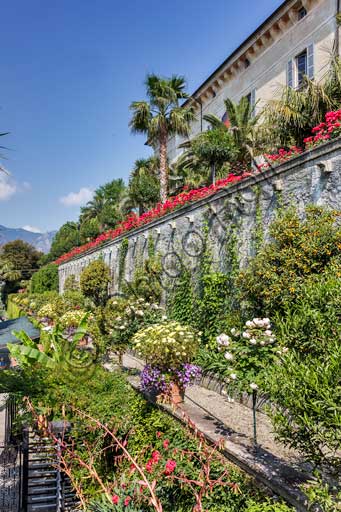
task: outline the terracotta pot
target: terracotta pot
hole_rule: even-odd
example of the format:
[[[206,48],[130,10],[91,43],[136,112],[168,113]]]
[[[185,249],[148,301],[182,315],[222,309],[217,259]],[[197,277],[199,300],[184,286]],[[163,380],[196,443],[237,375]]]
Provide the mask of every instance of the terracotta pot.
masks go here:
[[[177,405],[183,402],[185,393],[184,388],[177,383],[176,382],[172,382],[170,386],[170,396],[172,404]]]

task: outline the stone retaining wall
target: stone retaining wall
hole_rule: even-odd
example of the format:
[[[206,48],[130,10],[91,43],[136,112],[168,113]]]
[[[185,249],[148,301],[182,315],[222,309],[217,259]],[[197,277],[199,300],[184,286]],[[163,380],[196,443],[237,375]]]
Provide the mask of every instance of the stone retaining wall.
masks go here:
[[[268,237],[268,229],[278,207],[293,204],[302,212],[307,204],[321,205],[341,209],[341,138],[322,145],[270,170],[250,177],[221,190],[214,195],[183,207],[167,215],[88,252],[60,265],[59,270],[59,286],[62,293],[66,277],[73,273],[78,279],[82,271],[93,259],[102,258],[109,265],[112,275],[112,280],[109,292],[113,295],[119,293],[123,281],[131,281],[135,270],[148,256],[148,247],[153,246],[155,252],[161,255],[163,276],[175,279],[180,275],[182,266],[195,270],[198,266],[204,250],[205,242],[204,227],[207,226],[207,234],[216,268],[222,270],[226,269],[227,253],[231,247],[231,240],[236,239],[235,246],[241,266],[245,266],[249,257],[255,253],[259,239]],[[120,256],[120,248],[125,238],[124,258]]]

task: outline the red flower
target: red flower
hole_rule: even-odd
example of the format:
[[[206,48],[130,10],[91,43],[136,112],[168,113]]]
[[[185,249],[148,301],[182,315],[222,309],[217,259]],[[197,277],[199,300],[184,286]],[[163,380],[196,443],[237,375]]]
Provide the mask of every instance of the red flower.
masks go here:
[[[153,469],[153,463],[154,463],[152,459],[151,459],[146,463],[146,467],[145,468],[148,473],[151,473]]]
[[[169,440],[167,439],[163,441],[163,447],[164,449],[168,449],[169,445]]]
[[[173,460],[168,460],[165,466],[165,472],[164,470],[165,475],[169,475],[175,470],[176,466],[176,462]]]
[[[119,496],[115,494],[115,495],[112,496],[112,503],[116,505],[119,503]]]
[[[151,457],[153,462],[156,463],[161,459],[161,455],[159,451],[155,450],[154,452],[153,450]]]
[[[158,431],[157,430],[156,437],[159,438],[164,434],[162,432]]]
[[[129,496],[127,496],[124,501],[124,505],[126,506],[130,503],[131,499],[131,497]]]

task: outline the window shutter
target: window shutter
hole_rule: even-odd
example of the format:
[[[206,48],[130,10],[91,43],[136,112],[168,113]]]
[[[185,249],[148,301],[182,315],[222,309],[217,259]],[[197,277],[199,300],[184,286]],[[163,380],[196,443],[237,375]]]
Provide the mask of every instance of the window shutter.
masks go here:
[[[310,44],[307,49],[307,76],[311,79],[315,78],[314,77],[314,45],[312,44]]]
[[[255,112],[256,96],[256,89],[252,89],[251,92],[251,100],[252,114],[253,118],[255,116]]]
[[[293,87],[293,62],[291,59],[287,64],[287,86],[289,87]]]

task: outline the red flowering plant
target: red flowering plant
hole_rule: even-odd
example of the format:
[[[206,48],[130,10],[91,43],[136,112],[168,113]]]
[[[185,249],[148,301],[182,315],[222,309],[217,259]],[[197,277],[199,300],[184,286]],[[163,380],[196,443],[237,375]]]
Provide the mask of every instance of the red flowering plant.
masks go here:
[[[231,173],[225,178],[219,180],[213,185],[196,189],[189,190],[185,189],[179,194],[170,198],[164,203],[158,203],[155,207],[139,216],[135,213],[130,214],[114,229],[101,234],[96,239],[81,246],[73,248],[72,250],[58,258],[55,263],[60,264],[64,263],[69,260],[101,245],[107,241],[115,239],[121,235],[141,226],[145,225],[189,203],[191,203],[209,196],[231,184],[237,182],[251,174],[245,171],[242,175],[237,176]]]
[[[304,139],[306,149],[311,149],[329,140],[341,136],[341,110],[336,111],[327,112],[325,116],[325,122],[322,122],[318,125],[311,129],[312,135]]]
[[[39,414],[29,399],[26,399],[27,408],[35,420],[37,429],[45,437],[49,437],[59,450],[59,469],[69,477],[83,509],[90,510],[100,510],[101,505],[118,512],[163,511],[168,510],[182,498],[186,499],[188,512],[203,512],[207,509],[206,505],[216,490],[229,489],[233,495],[241,492],[239,486],[220,452],[221,442],[211,445],[197,429],[196,425],[184,414],[183,418],[187,426],[187,443],[180,443],[175,439],[168,439],[164,433],[156,432],[153,444],[142,448],[136,457],[131,455],[129,436],[123,440],[105,424],[80,410],[73,408],[79,419],[86,423],[86,429],[101,431],[103,443],[101,448],[96,440],[94,445],[83,440],[81,450],[78,449],[76,439],[56,436],[50,428],[47,418]],[[85,493],[84,481],[92,482],[91,487],[99,491],[101,497],[94,500]],[[112,470],[106,473],[105,478],[100,474],[99,467],[101,458],[112,461]]]

